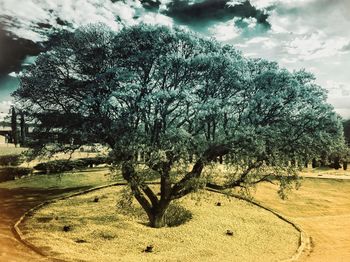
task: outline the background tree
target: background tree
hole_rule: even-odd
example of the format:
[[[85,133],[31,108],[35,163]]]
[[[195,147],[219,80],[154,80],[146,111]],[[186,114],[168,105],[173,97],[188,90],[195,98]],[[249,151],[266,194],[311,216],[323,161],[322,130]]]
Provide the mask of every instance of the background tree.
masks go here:
[[[18,138],[17,121],[17,114],[16,110],[14,106],[12,106],[11,109],[11,126],[12,144],[13,142],[16,148],[18,142]]]
[[[218,189],[240,188],[246,189],[260,182],[277,179],[281,186],[280,195],[284,196],[284,190],[296,176],[298,165],[288,165],[288,161],[292,159],[299,164],[318,155],[320,149],[331,148],[344,142],[340,120],[327,103],[324,90],[314,83],[314,76],[304,71],[289,72],[276,64],[260,59],[253,60],[245,58],[231,46],[218,43],[179,29],[170,29],[165,27],[141,25],[125,29],[116,34],[98,25],[79,29],[73,33],[65,33],[56,37],[51,50],[39,56],[35,63],[21,77],[21,86],[14,94],[22,108],[28,112],[37,123],[37,143],[43,146],[51,141],[44,139],[57,132],[67,137],[75,137],[78,144],[98,142],[109,146],[116,164],[120,165],[124,179],[128,182],[134,196],[148,215],[152,227],[164,227],[164,215],[170,203],[206,185]],[[224,160],[227,168],[225,176],[212,177],[202,170],[218,160]],[[160,181],[159,196],[146,182],[146,173],[157,175]],[[137,154],[141,147],[146,156],[146,168],[141,168],[137,161]],[[56,149],[63,149],[68,146],[59,142]]]
[[[344,120],[343,123],[344,134],[347,144],[350,145],[350,119],[346,120]]]
[[[347,146],[342,152],[343,153],[342,155],[343,169],[346,170],[347,170],[348,163],[350,160],[350,119],[343,121],[343,124],[344,134]]]

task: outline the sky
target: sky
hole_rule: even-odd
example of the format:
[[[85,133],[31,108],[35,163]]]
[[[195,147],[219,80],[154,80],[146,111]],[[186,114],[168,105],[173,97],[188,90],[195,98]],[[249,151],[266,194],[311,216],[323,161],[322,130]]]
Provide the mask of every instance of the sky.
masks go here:
[[[62,30],[73,30],[79,26],[97,22],[104,23],[116,31],[126,26],[142,23],[160,24],[170,26],[180,26],[225,43],[231,44],[241,51],[248,57],[260,57],[277,62],[283,67],[292,70],[305,68],[315,74],[317,83],[328,90],[328,102],[333,105],[336,111],[345,118],[350,118],[350,0],[186,0],[15,0],[0,0],[0,119],[7,113],[12,101],[10,94],[16,89],[19,83],[17,76],[26,65],[33,62],[36,55],[40,53],[51,32]]]

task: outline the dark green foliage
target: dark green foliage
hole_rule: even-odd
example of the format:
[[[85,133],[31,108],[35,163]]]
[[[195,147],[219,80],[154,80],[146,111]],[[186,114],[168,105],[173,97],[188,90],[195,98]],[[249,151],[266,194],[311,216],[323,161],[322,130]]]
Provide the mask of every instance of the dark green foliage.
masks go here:
[[[94,158],[83,158],[75,160],[57,160],[41,163],[37,164],[39,165],[34,166],[34,169],[43,173],[59,173],[73,170],[78,169],[83,169],[106,163],[110,163],[109,159],[105,157],[98,157]]]
[[[320,166],[319,162],[314,158],[312,160],[312,168],[316,168]]]
[[[341,168],[340,161],[341,160],[339,156],[335,156],[335,157],[331,159],[331,164],[330,162],[329,167],[333,168],[337,170],[340,168]]]
[[[20,155],[16,154],[11,154],[13,155],[6,155],[0,156],[0,166],[16,166],[22,163],[22,160]]]
[[[53,160],[55,161],[51,161],[43,163],[39,163],[38,165],[34,166],[34,169],[44,173],[58,173],[62,172],[69,171],[73,170],[74,166],[73,161],[63,160]]]
[[[33,169],[29,168],[19,167],[1,167],[0,170],[0,182],[8,181],[11,180],[15,180],[13,179],[18,178],[31,174],[33,171]]]
[[[346,141],[348,144],[349,146],[350,144],[350,119],[349,119],[343,122],[344,135],[346,140]]]
[[[91,167],[102,164],[111,164],[112,162],[111,158],[105,157],[100,156],[102,157],[86,158],[80,158],[79,160],[83,162],[83,163],[89,167]]]

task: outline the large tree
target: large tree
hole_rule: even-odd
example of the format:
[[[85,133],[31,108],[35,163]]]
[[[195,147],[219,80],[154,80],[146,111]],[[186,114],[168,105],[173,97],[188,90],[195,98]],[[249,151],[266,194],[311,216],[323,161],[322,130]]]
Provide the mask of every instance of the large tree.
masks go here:
[[[246,59],[230,45],[222,45],[212,40],[204,39],[184,30],[155,26],[142,25],[130,27],[115,34],[99,24],[79,29],[73,33],[64,33],[56,36],[49,51],[40,55],[34,64],[23,73],[20,87],[14,94],[19,104],[37,123],[37,143],[43,146],[50,141],[43,139],[53,133],[59,133],[67,137],[75,137],[78,143],[98,142],[109,146],[116,164],[120,165],[124,179],[128,182],[134,196],[148,215],[152,227],[164,227],[164,215],[171,201],[178,199],[206,185],[216,189],[241,188],[245,189],[260,182],[275,179],[279,180],[282,190],[295,176],[298,165],[290,165],[289,161],[300,164],[314,157],[321,151],[343,142],[341,123],[331,106],[327,104],[325,91],[314,83],[314,76],[304,71],[290,72],[273,63],[260,59]],[[160,195],[145,182],[145,167],[141,168],[137,160],[140,149],[145,154],[147,170],[158,176],[160,180]],[[225,175],[217,177],[205,176],[203,170],[214,162],[224,160],[227,169]]]

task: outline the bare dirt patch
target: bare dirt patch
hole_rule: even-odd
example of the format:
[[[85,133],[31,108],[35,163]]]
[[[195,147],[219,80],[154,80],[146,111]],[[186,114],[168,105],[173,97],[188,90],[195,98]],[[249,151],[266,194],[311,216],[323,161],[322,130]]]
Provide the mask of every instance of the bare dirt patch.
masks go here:
[[[177,227],[154,229],[147,226],[147,222],[142,215],[136,216],[124,215],[115,207],[120,194],[121,187],[112,187],[68,199],[55,202],[37,211],[25,224],[24,232],[27,239],[37,246],[41,248],[49,255],[53,255],[57,258],[68,260],[101,261],[263,261],[276,261],[287,259],[293,255],[298,247],[299,233],[294,227],[267,211],[250,204],[244,201],[209,192],[203,193],[200,202],[189,195],[177,203],[192,212],[193,218],[189,221]],[[143,252],[149,245],[153,245],[153,252]],[[228,235],[227,230],[231,230],[234,234]],[[98,202],[93,201],[96,197],[100,198]],[[219,207],[216,202],[222,203]]]

